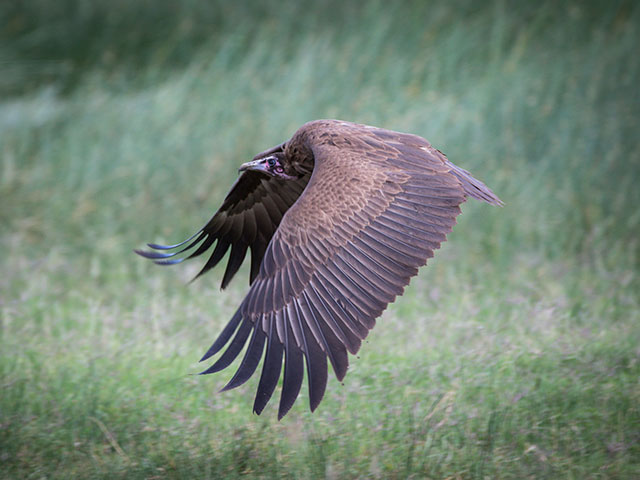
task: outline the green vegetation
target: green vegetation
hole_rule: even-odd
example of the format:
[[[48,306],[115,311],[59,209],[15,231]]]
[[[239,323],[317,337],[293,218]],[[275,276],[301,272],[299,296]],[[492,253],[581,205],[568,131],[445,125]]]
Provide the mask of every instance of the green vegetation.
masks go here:
[[[0,478],[275,478],[640,478],[640,146],[639,142],[640,10],[635,2],[475,2],[471,0],[424,2],[249,2],[28,0],[0,5],[0,243],[3,249],[0,284]],[[164,270],[131,254],[146,241],[179,241],[205,222],[225,194],[241,161],[287,138],[302,122],[322,117],[339,118],[420,134],[491,186],[507,204],[501,210],[469,201],[450,239],[397,302],[380,319],[342,385],[332,378],[324,401],[314,415],[309,414],[306,389],[284,421],[276,422],[276,400],[258,417],[250,413],[257,377],[238,390],[217,394],[233,372],[199,378],[197,362],[246,292],[246,269],[224,294],[218,292],[221,270],[187,285],[201,261]]]

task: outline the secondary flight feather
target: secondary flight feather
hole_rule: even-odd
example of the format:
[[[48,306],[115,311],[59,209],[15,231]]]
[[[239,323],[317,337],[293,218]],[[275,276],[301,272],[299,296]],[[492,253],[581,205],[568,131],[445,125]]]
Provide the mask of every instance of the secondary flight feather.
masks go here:
[[[204,356],[203,361],[223,352],[203,374],[218,372],[230,365],[247,345],[241,363],[224,390],[235,388],[247,381],[263,362],[253,410],[260,415],[273,394],[284,369],[278,416],[279,420],[289,411],[298,396],[306,368],[311,410],[315,410],[325,394],[329,362],[338,380],[342,381],[348,370],[348,353],[355,354],[385,308],[394,300],[450,233],[462,204],[468,196],[494,205],[503,205],[499,198],[484,184],[454,164],[422,137],[338,120],[317,120],[301,126],[290,140],[260,154],[240,167],[241,174],[210,221],[190,238],[176,245],[147,244],[152,250],[135,252],[162,265],[175,264],[214,249],[198,276],[216,266],[230,249],[221,287],[226,287],[251,251],[250,289],[234,315]]]

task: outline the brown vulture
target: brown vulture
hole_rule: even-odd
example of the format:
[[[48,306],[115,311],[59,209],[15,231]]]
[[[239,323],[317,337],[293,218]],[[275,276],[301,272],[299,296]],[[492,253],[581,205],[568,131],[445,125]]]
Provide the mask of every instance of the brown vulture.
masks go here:
[[[218,210],[203,228],[186,241],[170,246],[148,244],[153,251],[135,251],[163,266],[198,256],[213,246],[213,252],[198,276],[216,266],[230,248],[221,288],[226,287],[251,249],[250,289],[234,315],[201,360],[206,360],[226,348],[214,364],[202,374],[217,372],[229,366],[249,342],[239,367],[223,391],[238,387],[253,375],[267,347],[253,409],[259,415],[276,389],[284,361],[284,375],[278,414],[279,420],[290,410],[300,391],[306,363],[311,412],[315,410],[323,397],[327,381],[327,357],[339,381],[343,380],[348,368],[348,352],[355,355],[376,320],[440,246],[456,222],[462,204],[469,196],[493,205],[503,205],[500,199],[484,184],[450,161],[422,137],[339,120],[318,120],[304,124],[290,140],[260,154],[239,168],[241,173]]]

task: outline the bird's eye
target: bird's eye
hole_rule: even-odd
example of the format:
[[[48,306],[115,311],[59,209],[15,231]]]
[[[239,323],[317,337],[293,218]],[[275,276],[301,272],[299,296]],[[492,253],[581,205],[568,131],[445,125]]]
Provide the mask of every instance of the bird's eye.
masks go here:
[[[268,164],[270,168],[273,168],[276,164],[276,159],[273,157],[269,157],[268,160]]]

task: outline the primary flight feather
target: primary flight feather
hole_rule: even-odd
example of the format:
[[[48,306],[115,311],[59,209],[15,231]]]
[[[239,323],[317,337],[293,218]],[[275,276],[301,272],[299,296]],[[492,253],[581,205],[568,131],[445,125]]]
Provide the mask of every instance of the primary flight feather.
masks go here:
[[[241,173],[219,209],[201,230],[180,244],[167,246],[148,244],[155,251],[135,251],[161,265],[174,264],[199,255],[213,247],[213,252],[198,276],[213,268],[231,249],[221,285],[226,287],[240,267],[247,253],[251,252],[250,288],[239,309],[201,360],[206,360],[226,348],[214,364],[202,373],[214,373],[230,365],[249,341],[238,370],[223,390],[237,387],[252,377],[266,349],[253,412],[260,414],[275,391],[284,364],[284,375],[278,414],[279,420],[290,410],[300,390],[306,368],[312,412],[323,398],[327,381],[328,360],[340,382],[348,370],[348,352],[354,355],[384,309],[395,299],[451,231],[462,204],[469,196],[493,205],[503,204],[488,187],[454,164],[422,137],[338,120],[317,120],[303,125],[290,140],[260,154],[240,167]]]

